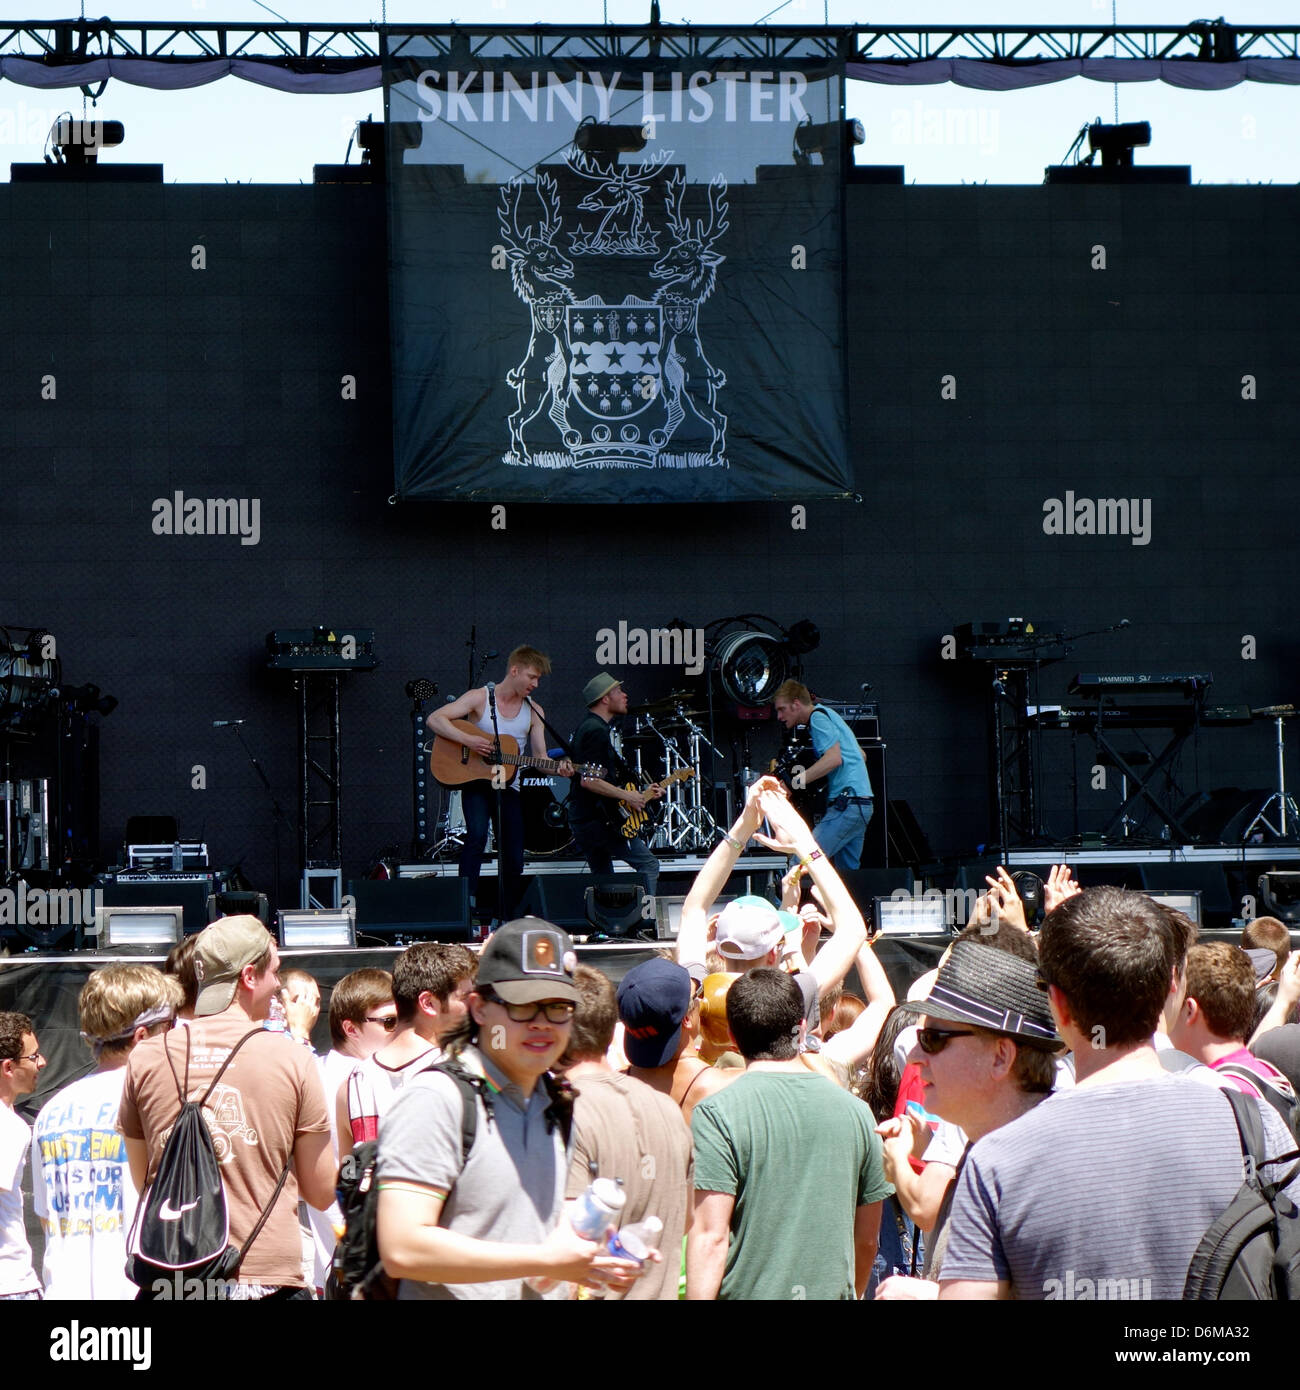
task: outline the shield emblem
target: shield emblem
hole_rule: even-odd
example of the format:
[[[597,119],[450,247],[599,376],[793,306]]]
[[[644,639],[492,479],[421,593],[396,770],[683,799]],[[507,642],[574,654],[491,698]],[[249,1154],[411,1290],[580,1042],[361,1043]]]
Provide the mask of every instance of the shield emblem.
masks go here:
[[[669,326],[674,333],[681,333],[687,331],[691,328],[695,314],[695,304],[670,303],[666,307],[666,315]]]
[[[535,307],[538,322],[547,333],[555,333],[564,317],[564,303],[558,302],[539,302]]]
[[[596,297],[565,307],[570,400],[594,418],[611,423],[635,419],[659,398],[662,390],[661,369],[664,307],[628,295],[621,304],[611,305]]]

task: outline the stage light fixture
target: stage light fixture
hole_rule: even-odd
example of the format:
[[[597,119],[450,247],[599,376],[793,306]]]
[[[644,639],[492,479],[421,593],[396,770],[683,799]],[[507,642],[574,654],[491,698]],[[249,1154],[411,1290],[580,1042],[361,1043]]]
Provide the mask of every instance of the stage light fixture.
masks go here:
[[[436,696],[438,692],[438,684],[423,678],[416,678],[406,683],[405,694],[409,698],[422,703]]]
[[[865,144],[865,130],[861,121],[856,119],[815,124],[808,118],[795,128],[793,156],[797,164],[809,165],[813,154],[821,154],[824,163],[828,154],[840,149],[846,162],[851,161],[852,147]]]
[[[937,893],[933,896],[911,897],[874,897],[872,903],[872,913],[875,934],[898,935],[943,935],[950,931],[948,904],[944,894]]]
[[[1088,127],[1088,140],[1091,153],[1090,159],[1100,152],[1104,168],[1124,168],[1133,166],[1133,153],[1135,148],[1149,146],[1151,142],[1151,128],[1148,122],[1138,122],[1110,125],[1097,121]]]
[[[598,123],[591,117],[587,117],[580,123],[575,132],[573,144],[581,152],[598,156],[605,156],[612,162],[617,162],[618,154],[639,152],[646,147],[646,135],[642,126]]]
[[[819,628],[809,618],[797,622],[786,631],[786,645],[790,653],[795,656],[801,656],[810,653],[819,646],[821,636]]]
[[[353,949],[356,945],[356,920],[352,911],[345,909],[283,909],[278,912],[278,934],[280,946],[286,949],[337,948]]]
[[[49,138],[55,152],[52,162],[70,165],[97,164],[99,150],[117,147],[124,141],[124,125],[117,121],[83,121],[62,117],[54,123]]]
[[[95,931],[98,950],[169,950],[184,938],[183,906],[135,906],[99,905],[95,912]]]
[[[1269,870],[1259,876],[1258,885],[1260,904],[1265,913],[1275,917],[1293,927],[1300,926],[1300,872]]]
[[[789,649],[784,641],[769,634],[751,629],[743,629],[728,634],[721,639],[714,656],[719,682],[725,695],[738,704],[752,707],[771,703],[778,687],[790,676]]]

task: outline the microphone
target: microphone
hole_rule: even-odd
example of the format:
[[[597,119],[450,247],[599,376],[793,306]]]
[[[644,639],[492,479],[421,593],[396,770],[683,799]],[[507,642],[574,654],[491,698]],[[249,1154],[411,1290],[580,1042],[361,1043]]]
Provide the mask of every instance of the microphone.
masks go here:
[[[1131,625],[1131,621],[1126,618],[1121,620],[1118,624],[1118,628],[1125,628]]]
[[[863,682],[860,687],[861,694],[865,695],[873,689],[872,683],[868,682]]]
[[[225,727],[229,727],[237,725],[241,725],[247,721],[244,719],[235,719],[233,720],[221,720],[213,721],[212,727],[216,728]]]

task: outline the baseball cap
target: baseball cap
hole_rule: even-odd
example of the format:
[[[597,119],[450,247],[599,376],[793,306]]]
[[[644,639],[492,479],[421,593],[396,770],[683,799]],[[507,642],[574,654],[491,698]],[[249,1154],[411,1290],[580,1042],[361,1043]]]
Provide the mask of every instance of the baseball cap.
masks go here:
[[[723,908],[716,925],[716,948],[722,957],[738,960],[751,960],[764,956],[781,942],[787,928],[777,908],[767,900],[754,894],[737,898]]]
[[[588,708],[597,702],[605,695],[623,683],[606,672],[601,672],[586,683],[583,689],[582,696],[583,702]]]
[[[193,959],[193,968],[198,987],[194,1013],[196,1017],[208,1016],[224,1012],[233,1002],[238,978],[243,968],[257,961],[273,943],[270,933],[258,918],[248,913],[219,918],[199,933]]]
[[[996,947],[969,941],[958,941],[938,973],[927,998],[918,1002],[928,1019],[969,1024],[1026,1042],[1052,1048],[1061,1047],[1046,995],[1037,985],[1038,973],[1034,964]]]
[[[487,986],[502,1000],[511,1004],[524,1004],[549,999],[580,1002],[573,976],[577,959],[569,936],[558,927],[540,918],[528,917],[506,923],[493,933],[480,952],[475,988]]]
[[[1245,954],[1249,957],[1254,971],[1257,987],[1262,985],[1269,980],[1277,968],[1277,956],[1271,949],[1257,948],[1250,948],[1245,950]]]
[[[672,1060],[679,1044],[682,1024],[690,1008],[693,990],[691,977],[683,967],[667,960],[652,958],[628,971],[619,984],[617,994],[619,1015],[624,1025],[623,1051],[631,1065],[646,1068],[657,1068]]]

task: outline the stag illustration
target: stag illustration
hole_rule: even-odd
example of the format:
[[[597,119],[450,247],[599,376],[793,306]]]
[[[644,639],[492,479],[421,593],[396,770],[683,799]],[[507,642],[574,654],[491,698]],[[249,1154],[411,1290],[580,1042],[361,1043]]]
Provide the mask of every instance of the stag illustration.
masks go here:
[[[726,258],[711,248],[728,228],[725,178],[716,175],[708,187],[709,220],[697,219],[693,225],[682,209],[686,179],[679,171],[669,179],[666,194],[669,227],[674,242],[649,272],[652,278],[666,282],[655,292],[654,301],[664,306],[664,338],[663,372],[668,413],[665,428],[670,437],[685,415],[683,401],[713,432],[708,456],[713,463],[723,459],[727,416],[716,408],[717,393],[726,383],[726,375],[707,360],[699,337],[698,310],[715,289],[717,268]],[[687,392],[690,380],[703,381],[708,399]]]
[[[526,462],[531,460],[522,433],[549,403],[548,413],[562,432],[567,428],[564,411],[567,362],[560,335],[566,304],[573,302],[573,294],[562,282],[573,279],[573,264],[554,243],[562,224],[557,184],[552,174],[538,173],[534,187],[543,212],[535,233],[532,222],[520,229],[519,212],[524,183],[519,178],[502,187],[499,221],[515,292],[531,309],[531,330],[527,352],[519,364],[507,373],[507,384],[516,389],[518,405],[508,420],[513,453]]]
[[[605,215],[594,233],[589,233],[580,225],[577,233],[571,235],[571,250],[577,254],[656,254],[658,250],[656,234],[645,226],[644,200],[650,191],[653,181],[671,155],[671,151],[664,150],[657,153],[649,162],[634,166],[615,166],[603,165],[583,153],[569,156],[569,166],[575,173],[597,185],[577,205],[582,211],[603,211]],[[630,213],[630,223],[625,229],[619,222]]]

